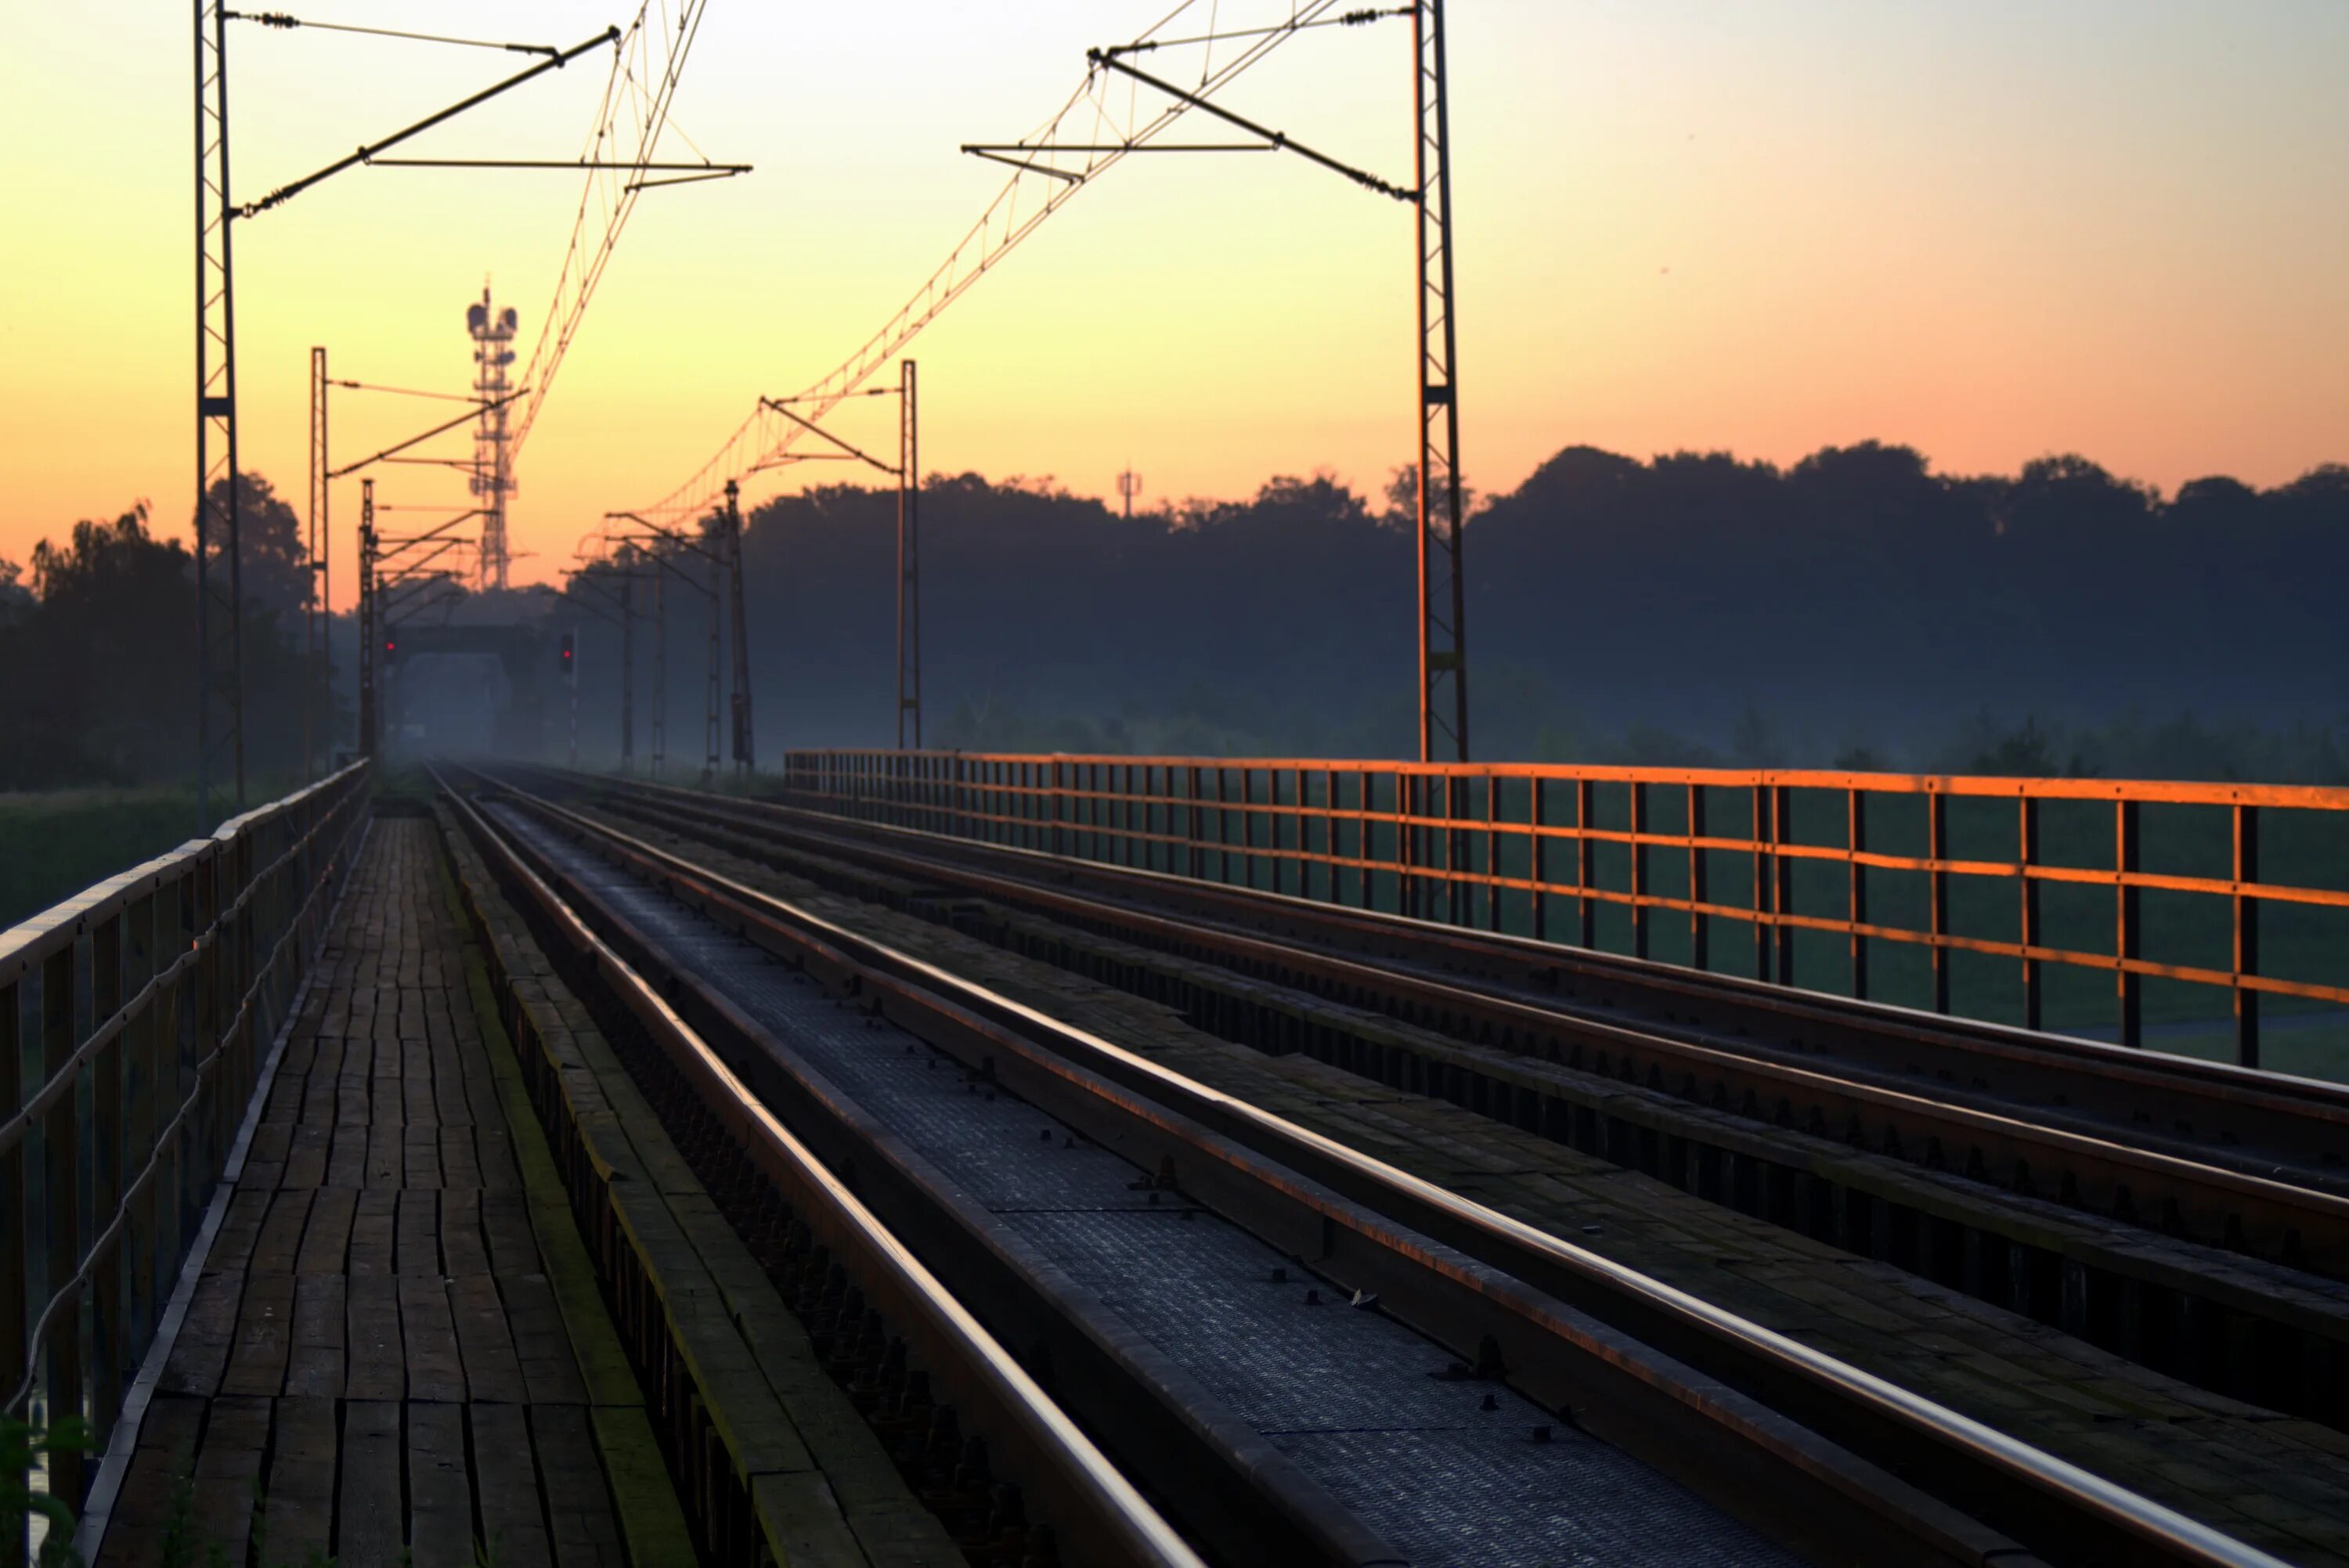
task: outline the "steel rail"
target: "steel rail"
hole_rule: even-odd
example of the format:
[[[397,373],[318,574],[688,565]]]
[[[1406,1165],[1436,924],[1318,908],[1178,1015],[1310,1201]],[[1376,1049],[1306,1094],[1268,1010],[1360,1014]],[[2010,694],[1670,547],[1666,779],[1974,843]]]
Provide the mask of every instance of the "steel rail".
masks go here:
[[[1903,1473],[1955,1474],[1953,1491],[1994,1529],[2010,1531],[2035,1552],[2052,1533],[2059,1559],[2272,1567],[2278,1560],[2099,1475],[1682,1291],[1413,1175],[972,982],[562,807],[515,789],[517,801],[580,841],[749,937],[771,936],[826,955],[907,1010],[945,1008],[978,1023],[991,1042],[1027,1048],[1041,1071],[1071,1079],[1099,1076],[1163,1114],[1190,1118],[1306,1179],[1367,1204],[1387,1226],[1401,1224],[1614,1326],[1856,1452],[1885,1455]]]
[[[955,1357],[962,1386],[982,1394],[999,1420],[1009,1424],[1050,1473],[1028,1478],[1058,1510],[1050,1515],[1081,1559],[1174,1568],[1206,1568],[1196,1554],[991,1334],[851,1190],[790,1130],[644,976],[595,933],[470,800],[441,779],[443,793],[480,845],[501,864],[659,1041],[709,1103],[772,1172],[780,1166],[794,1195],[829,1216],[828,1233],[895,1287],[886,1293],[921,1320],[907,1327]]]
[[[2166,1191],[2204,1199],[2211,1241],[2222,1241],[2227,1215],[2269,1215],[2263,1239],[2273,1244],[2298,1227],[2301,1245],[2330,1257],[2323,1237],[2349,1237],[2349,1193],[2317,1163],[2349,1142],[2349,1095],[2338,1087],[2290,1079],[2291,1093],[2253,1081],[2270,1076],[2230,1066],[2042,1037],[1872,1004],[1785,992],[1729,977],[1550,946],[1266,892],[840,819],[771,802],[727,802],[698,792],[598,780],[595,788],[663,804],[699,820],[810,841],[918,876],[947,878],[1010,903],[1102,923],[1167,944],[1413,1005],[1389,1012],[1471,1020],[1514,1054],[1534,1054],[1506,1031],[1557,1037],[1710,1075],[1732,1087],[1804,1090],[1837,1124],[1863,1109],[1931,1136],[1989,1140],[2016,1151],[2041,1148],[2103,1170],[2112,1190],[2131,1180],[2132,1202],[2158,1209]],[[1455,971],[1366,962],[1361,954],[1278,938],[1262,929],[1269,913],[1328,933],[1372,928],[1406,944],[1421,940],[1523,960],[1547,971],[1591,968],[1615,978],[1651,978],[1675,997],[1708,996],[1719,1007],[1766,1003],[1788,1031],[1806,1033],[1813,1047],[1800,1061],[1726,1032],[1579,1012],[1522,975],[1516,986],[1479,985]],[[1884,1028],[1901,1051],[1938,1046],[1930,1066],[1982,1078],[1985,1052],[2062,1085],[2044,1095],[2081,1109],[2066,1111],[1986,1090],[1968,1097],[1940,1086],[1927,1070],[1821,1064],[1815,1026],[1823,1016],[1850,1029]],[[2150,1116],[2209,1118],[2213,1086],[2225,1086],[2257,1120],[2222,1135],[2254,1138],[2250,1149],[2185,1144],[2089,1115],[2093,1108],[2116,1109],[2114,1094],[2159,1097]],[[1196,905],[1204,903],[1252,925],[1210,923],[1075,890],[1079,881]],[[916,842],[927,853],[891,851],[851,835]],[[1029,875],[971,869],[972,861],[1009,861]],[[2282,1162],[2259,1140],[2290,1134]],[[2349,1267],[2347,1254],[2331,1261],[2331,1273]]]
[[[812,938],[789,960],[929,1040],[985,1081],[1009,1086],[1084,1139],[1115,1151],[1164,1187],[1174,1161],[1187,1172],[1179,1195],[1225,1213],[1284,1253],[1314,1254],[1323,1278],[1379,1298],[1381,1308],[1481,1367],[1499,1359],[1490,1328],[1532,1352],[1509,1368],[1517,1387],[1752,1522],[1818,1548],[1817,1560],[1912,1562],[2027,1568],[2035,1561],[2007,1538],[1791,1421],[1475,1261],[1402,1232],[1386,1219],[1007,1031]],[[751,1059],[776,1065],[760,1082],[780,1111],[869,1191],[912,1219],[916,1234],[955,1262],[1020,1342],[1038,1345],[1057,1376],[1080,1383],[1090,1416],[1153,1463],[1152,1478],[1230,1560],[1393,1564],[1395,1552],[1262,1440],[1255,1427],[1215,1413],[1220,1402],[1133,1345],[1131,1333],[1081,1297],[1059,1296],[1036,1274],[1010,1290],[937,1213],[956,1207],[934,1173],[894,1163],[888,1130],[842,1101],[821,1076],[651,942],[574,874],[579,898],[654,970],[670,973],[671,996],[701,1011]],[[1183,1471],[1187,1455],[1164,1437],[1169,1416],[1207,1456],[1208,1486]],[[1071,1345],[1108,1349],[1104,1364],[1073,1371]],[[743,927],[772,952],[786,949],[781,925]],[[1363,1254],[1350,1267],[1330,1265],[1333,1234]],[[995,1229],[982,1209],[959,1222],[983,1238]],[[1164,1413],[1136,1418],[1135,1407],[1155,1404]]]
[[[1672,987],[1637,1009],[1614,999],[1562,1001],[1557,981],[1559,952],[1511,937],[1486,953],[1481,934],[1368,914],[1371,941],[1348,923],[1360,913],[1254,891],[838,819],[775,804],[648,790],[605,795],[616,810],[846,893],[898,906],[892,882],[938,893],[964,892],[1067,929],[983,920],[970,935],[1180,1011],[1206,1031],[1252,1048],[1301,1052],[1340,1071],[1435,1099],[2033,1319],[2137,1365],[2217,1394],[2340,1429],[2349,1305],[2335,1281],[2349,1264],[2340,1181],[2331,1166],[2285,1168],[2240,1148],[2160,1134],[2172,1110],[2230,1139],[2261,1124],[2215,1106],[2191,1059],[2182,1081],[2156,1071],[2163,1057],[2083,1042],[2094,1078],[2040,1064],[2041,1104],[2010,1092],[2034,1066],[2036,1037],[1992,1026],[1986,1050],[1963,1021],[1819,997],[1830,1017],[1848,1013],[1860,1052],[1844,1051],[1799,994],[1732,979],[1764,1010],[1744,1015],[1705,988],[1712,976],[1599,954],[1598,964],[1629,971],[1624,991]],[[1428,1037],[1423,1043],[1315,1009],[1310,997],[1394,1017]],[[1174,955],[1177,966],[1136,965],[1086,941],[1086,933]],[[2112,1147],[2143,1148],[2182,1183],[2166,1191],[2146,1181],[2146,1161],[2106,1159]],[[2303,1152],[2343,1143],[2321,1117],[2304,1128]],[[2258,1090],[2258,1114],[2291,1118],[2298,1100]],[[1292,991],[1299,1011],[1250,1000],[1259,984]],[[1230,970],[1232,985],[1179,967],[1184,963]],[[1453,954],[1442,964],[1406,939],[1422,936]],[[970,929],[936,905],[908,912]],[[2277,1179],[2319,1191],[2318,1201],[2276,1189]],[[2249,1268],[2203,1248],[2261,1257]],[[1791,1032],[1767,1043],[1781,1006]],[[1969,1095],[1985,1077],[2006,1093]],[[1500,974],[1495,992],[1469,989]]]

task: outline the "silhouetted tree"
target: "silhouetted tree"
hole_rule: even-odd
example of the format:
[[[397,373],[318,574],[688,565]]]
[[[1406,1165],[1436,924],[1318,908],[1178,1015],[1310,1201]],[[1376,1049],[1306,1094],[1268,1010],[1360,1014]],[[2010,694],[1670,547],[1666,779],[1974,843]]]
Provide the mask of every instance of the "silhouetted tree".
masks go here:
[[[246,604],[274,615],[279,627],[294,628],[312,593],[312,573],[301,520],[264,477],[249,472],[238,475],[240,576]],[[216,507],[226,507],[228,480],[215,480],[210,491]],[[209,542],[216,564],[224,560],[225,540],[214,539]]]

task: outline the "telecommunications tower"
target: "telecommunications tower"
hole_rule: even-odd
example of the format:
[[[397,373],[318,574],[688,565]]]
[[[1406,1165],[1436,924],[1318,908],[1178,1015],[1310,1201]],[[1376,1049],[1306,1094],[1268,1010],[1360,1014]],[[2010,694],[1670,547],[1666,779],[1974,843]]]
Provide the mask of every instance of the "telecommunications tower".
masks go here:
[[[510,556],[506,527],[506,499],[513,490],[508,424],[509,371],[516,357],[512,346],[519,321],[513,308],[496,309],[486,283],[480,301],[468,306],[467,319],[477,371],[473,390],[481,407],[470,486],[482,518],[477,587],[481,591],[506,589]]]

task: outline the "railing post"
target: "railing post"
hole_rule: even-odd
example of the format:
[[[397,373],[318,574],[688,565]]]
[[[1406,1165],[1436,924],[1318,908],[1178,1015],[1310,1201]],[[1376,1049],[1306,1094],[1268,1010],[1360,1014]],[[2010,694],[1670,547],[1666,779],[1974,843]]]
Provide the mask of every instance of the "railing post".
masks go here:
[[[1322,769],[1324,850],[1327,858],[1328,902],[1343,904],[1340,841],[1341,835],[1339,813],[1338,769],[1331,767]]]
[[[1591,834],[1595,800],[1595,783],[1588,779],[1577,779],[1577,813],[1578,917],[1578,944],[1585,949],[1595,948],[1597,902],[1591,893],[1595,882],[1596,846]]]
[[[1649,851],[1646,838],[1649,818],[1649,789],[1647,783],[1635,781],[1630,786],[1629,818],[1630,835],[1630,880],[1631,898],[1632,945],[1634,956],[1645,960],[1650,954],[1651,911],[1646,902],[1649,892]]]
[[[28,1200],[22,1140],[0,1153],[0,1378],[13,1388],[27,1361],[26,1288],[30,1271],[26,1221]],[[23,995],[20,979],[0,984],[0,1116],[13,1117],[22,1106],[22,1043],[20,1037]],[[26,1518],[0,1502],[0,1559],[14,1563],[24,1560],[26,1539]],[[26,1479],[21,1474],[0,1475],[0,1499],[8,1495]]]
[[[223,950],[228,938],[218,919],[221,907],[221,857],[215,845],[206,849],[193,872],[196,897],[191,938],[204,943],[196,968],[198,982],[195,1028],[187,1070],[195,1076],[186,1093],[196,1101],[181,1142],[183,1183],[181,1194],[181,1222],[183,1229],[192,1220],[202,1183],[202,1172],[212,1168],[215,1153],[210,1108],[218,1079],[216,1072],[209,1087],[200,1069],[207,1053],[218,1047],[225,1016],[222,993],[227,964]]]
[[[2116,806],[2116,995],[2121,1044],[2129,1047],[2142,1046],[2142,978],[2127,965],[2140,955],[2140,892],[2131,880],[2139,868],[2139,805],[2134,799],[2121,799]]]
[[[119,1233],[93,1264],[88,1292],[91,1308],[92,1435],[101,1449],[108,1439],[119,1407],[124,1367],[121,1312],[121,1236]],[[123,1167],[122,1086],[125,1033],[119,1031],[97,1052],[91,1065],[92,1099],[92,1236],[109,1225],[121,1199]],[[103,921],[92,931],[92,1019],[100,1027],[120,1011],[124,997],[124,948],[127,909]]]
[[[1204,830],[1205,821],[1202,804],[1203,784],[1202,769],[1195,764],[1187,768],[1186,812],[1189,842],[1185,853],[1188,876],[1203,880],[1205,872]]]
[[[1933,863],[1929,874],[1930,929],[1934,941],[1930,948],[1931,1007],[1937,1015],[1950,1012],[1950,951],[1943,940],[1949,934],[1948,909],[1948,879],[1941,863],[1947,859],[1947,798],[1938,790],[1928,795],[1928,857]]]
[[[1847,918],[1853,928],[1849,935],[1850,987],[1853,997],[1865,1000],[1868,994],[1868,940],[1858,928],[1868,920],[1865,868],[1859,858],[1867,848],[1866,799],[1864,791],[1854,786],[1847,790]]]
[[[2039,801],[2026,793],[2020,801],[2018,832],[2021,886],[2020,942],[2027,952],[2023,963],[2023,1026],[2033,1031],[2043,1027],[2044,986],[2042,961],[2027,954],[2040,945],[2042,935],[2040,882],[2031,873],[2041,857]]]
[[[1486,880],[1483,885],[1486,929],[1496,933],[1501,927],[1502,890],[1499,882],[1497,824],[1500,808],[1498,798],[1502,787],[1501,775],[1488,770],[1485,779],[1485,859],[1484,872]]]
[[[1530,934],[1535,941],[1547,941],[1547,841],[1540,830],[1545,826],[1545,782],[1538,775],[1529,779],[1530,796],[1528,816],[1528,878],[1532,885],[1529,926]]]
[[[1448,771],[1429,777],[1428,784],[1432,798],[1440,804],[1439,827],[1434,830],[1430,845],[1431,859],[1441,858],[1440,912],[1433,916],[1449,926],[1473,923],[1473,908],[1463,909],[1464,893],[1473,902],[1473,889],[1464,886],[1460,879],[1465,859],[1466,833],[1459,825],[1467,819],[1465,779]]]
[[[2233,901],[2233,966],[2236,976],[2233,996],[2235,1052],[2238,1064],[2254,1068],[2260,1066],[2260,993],[2243,983],[2259,973],[2259,903],[2241,890],[2259,882],[2259,812],[2256,807],[2240,804],[2233,807],[2233,879],[2237,889]]]
[[[1776,983],[1789,987],[1795,984],[1795,930],[1786,920],[1794,912],[1794,860],[1781,851],[1792,840],[1792,789],[1778,785],[1771,789],[1774,902],[1778,918],[1775,929]]]
[[[168,988],[151,1044],[158,1137],[164,1123],[177,1115],[188,1098],[188,1036],[199,1027],[202,1016],[202,957]],[[191,1126],[183,1121],[161,1151],[165,1161],[151,1187],[155,1210],[154,1243],[159,1258],[155,1285],[160,1292],[166,1260],[177,1258],[184,1232]],[[159,895],[168,901],[159,904],[162,951],[174,959],[191,952],[200,923],[197,913],[196,868],[182,863]]]
[[[1754,979],[1767,982],[1772,976],[1772,954],[1776,931],[1771,919],[1772,859],[1767,847],[1771,840],[1770,793],[1768,786],[1756,782],[1751,792],[1752,893]]]
[[[1068,836],[1065,828],[1070,813],[1065,784],[1062,760],[1056,756],[1051,762],[1050,783],[1050,818],[1051,825],[1050,844],[1053,854],[1065,856],[1068,851]]]
[[[1238,772],[1241,788],[1240,812],[1243,848],[1242,863],[1242,885],[1251,890],[1256,889],[1255,873],[1257,867],[1255,828],[1257,816],[1253,795],[1253,770],[1244,760]],[[1267,769],[1268,790],[1277,797],[1277,779],[1270,770]],[[1277,837],[1278,819],[1276,815],[1270,820]]]
[[[158,1091],[157,1052],[169,1002],[160,992],[126,1023],[122,1042],[126,1095],[123,1138],[129,1159],[135,1162],[154,1148],[159,1122],[155,1113]],[[132,1203],[122,1246],[129,1288],[124,1311],[133,1364],[142,1357],[156,1326],[155,1198],[162,1173],[159,1171]],[[157,971],[159,913],[164,905],[162,888],[134,900],[129,910],[124,947],[124,988],[134,994],[150,983]]]
[[[48,1284],[52,1292],[73,1276],[80,1264],[80,1141],[77,1094],[69,1091],[59,1098],[43,1118],[44,1167],[44,1223]],[[75,998],[75,945],[68,941],[43,960],[41,1007],[44,1084],[64,1072],[78,1046]],[[67,1309],[51,1322],[44,1347],[44,1385],[49,1422],[81,1413],[80,1313]],[[49,1455],[50,1491],[78,1509],[82,1496],[82,1466],[79,1453],[62,1449]]]
[[[1706,853],[1698,841],[1706,837],[1706,806],[1703,786],[1692,782],[1686,788],[1685,824],[1688,837],[1688,886],[1690,904],[1690,948],[1692,967],[1702,971],[1710,967],[1708,918],[1702,909],[1709,901]]]

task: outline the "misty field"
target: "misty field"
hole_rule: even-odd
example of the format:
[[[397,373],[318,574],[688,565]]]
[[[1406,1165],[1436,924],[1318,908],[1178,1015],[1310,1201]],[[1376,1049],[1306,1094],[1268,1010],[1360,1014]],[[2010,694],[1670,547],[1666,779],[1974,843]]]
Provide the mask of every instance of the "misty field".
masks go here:
[[[0,930],[17,923],[90,885],[178,846],[192,836],[196,820],[192,789],[162,787],[129,789],[84,789],[0,794]]]

